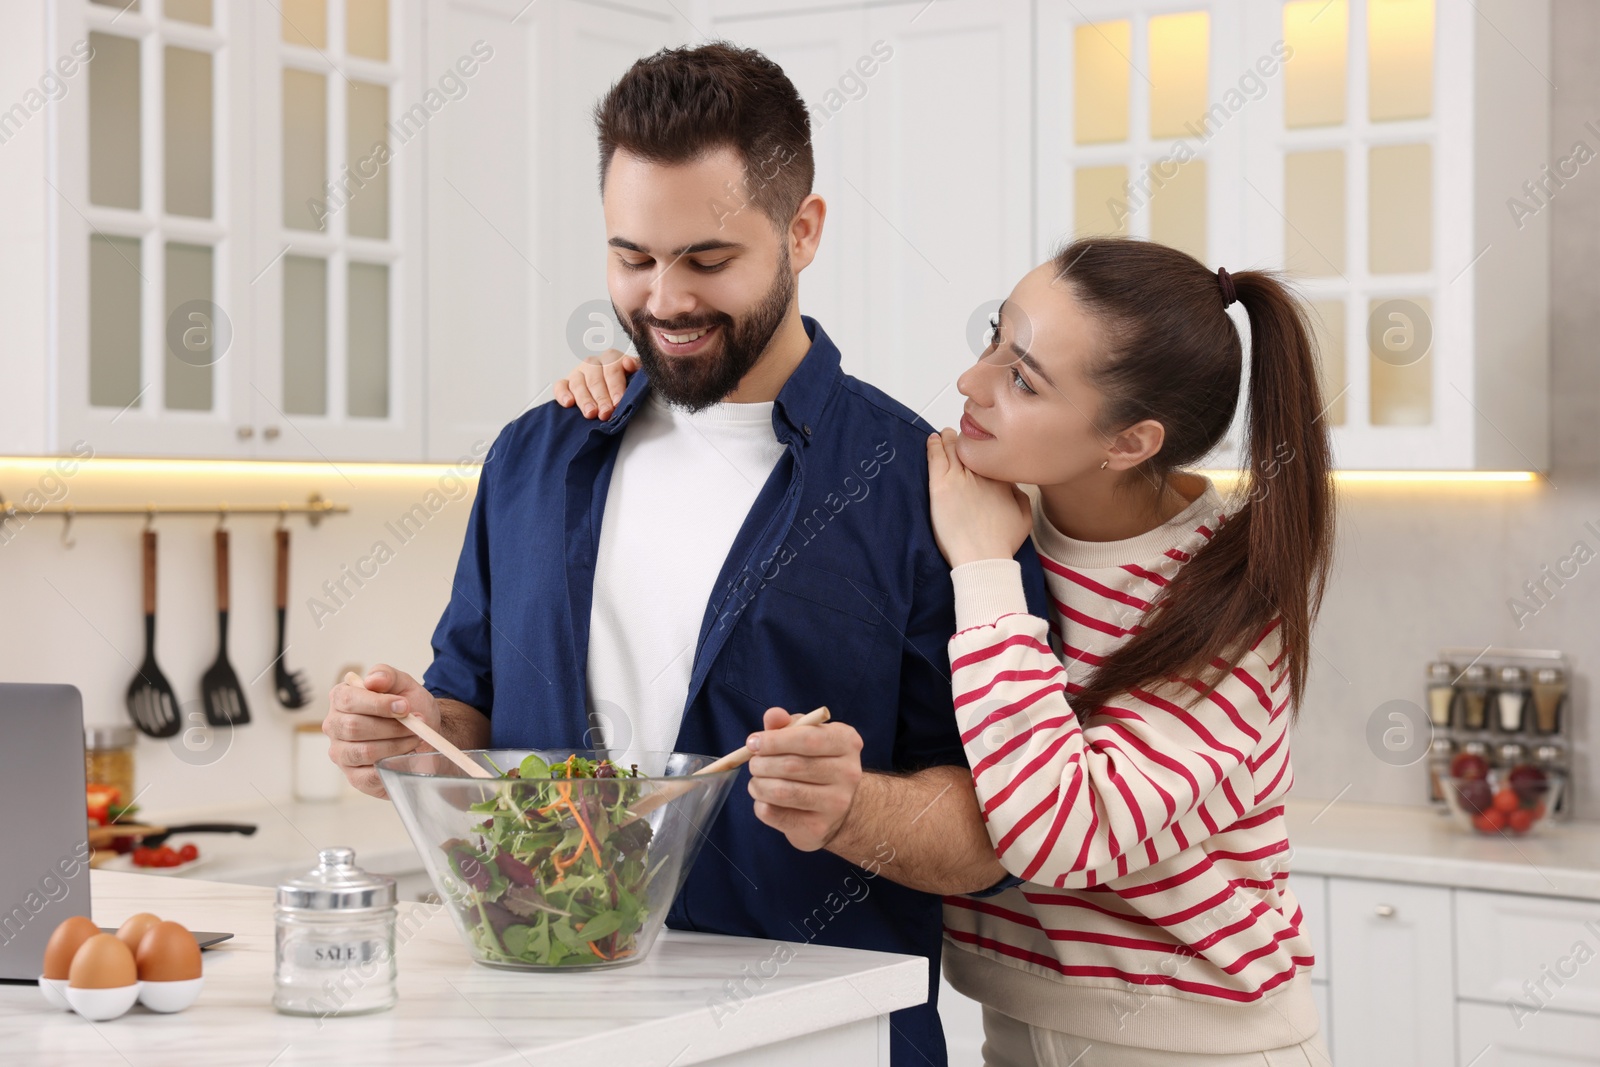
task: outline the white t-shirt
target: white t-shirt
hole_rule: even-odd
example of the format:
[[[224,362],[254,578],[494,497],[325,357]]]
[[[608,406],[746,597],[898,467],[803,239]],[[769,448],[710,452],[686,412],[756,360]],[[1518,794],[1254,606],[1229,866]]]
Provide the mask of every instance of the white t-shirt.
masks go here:
[[[751,507],[784,450],[772,428],[773,403],[721,403],[693,414],[672,407],[652,393],[626,426],[605,503],[595,573],[587,667],[589,705],[598,733],[592,743],[612,750],[625,766],[640,751],[672,751],[680,728],[702,620],[723,563]]]

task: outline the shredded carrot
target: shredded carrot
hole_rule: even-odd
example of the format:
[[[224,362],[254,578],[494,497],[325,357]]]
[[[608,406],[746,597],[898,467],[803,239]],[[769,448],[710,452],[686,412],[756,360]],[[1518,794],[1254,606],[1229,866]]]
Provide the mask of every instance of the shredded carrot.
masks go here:
[[[598,847],[590,833],[588,826],[576,806],[568,799],[567,805],[577,821],[583,835],[584,841],[591,850],[597,863],[602,862]],[[581,854],[584,846],[580,843],[577,853]]]
[[[608,956],[600,949],[595,941],[589,941],[587,944],[595,955],[601,959],[609,961],[616,959],[619,956]]]

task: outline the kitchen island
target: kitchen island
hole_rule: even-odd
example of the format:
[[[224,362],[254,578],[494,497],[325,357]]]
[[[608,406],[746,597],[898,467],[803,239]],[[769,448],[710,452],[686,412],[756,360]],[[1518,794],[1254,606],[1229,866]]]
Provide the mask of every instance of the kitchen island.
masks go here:
[[[103,1024],[48,1008],[33,985],[0,985],[0,1062],[10,1065],[113,1064],[148,1067],[420,1065],[616,1064],[621,1067],[715,1064],[889,1066],[889,1012],[926,1002],[927,962],[921,957],[664,930],[648,958],[633,966],[605,972],[551,975],[502,971],[473,964],[447,912],[435,905],[402,901],[397,934],[399,1004],[373,1016],[319,1018],[283,1016],[272,1008],[274,956],[273,891],[268,888],[96,870],[92,874],[93,920],[114,928],[130,915],[145,910],[197,930],[232,931],[234,938],[204,953],[205,988],[194,1005],[178,1015],[157,1015],[141,1007]]]

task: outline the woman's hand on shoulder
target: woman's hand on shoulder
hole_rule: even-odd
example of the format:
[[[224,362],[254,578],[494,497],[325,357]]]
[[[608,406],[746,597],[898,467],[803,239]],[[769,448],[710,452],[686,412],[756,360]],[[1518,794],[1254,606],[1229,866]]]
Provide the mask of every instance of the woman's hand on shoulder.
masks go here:
[[[608,419],[626,390],[629,376],[638,370],[640,365],[637,358],[615,349],[610,349],[600,355],[587,359],[574,368],[565,379],[557,379],[553,388],[555,401],[562,407],[578,407],[586,418]]]
[[[952,568],[980,560],[1013,558],[1032,531],[1032,509],[1028,498],[1015,485],[985,478],[967,469],[956,452],[957,431],[947,428],[941,434],[931,435],[927,441],[931,516],[937,545]]]

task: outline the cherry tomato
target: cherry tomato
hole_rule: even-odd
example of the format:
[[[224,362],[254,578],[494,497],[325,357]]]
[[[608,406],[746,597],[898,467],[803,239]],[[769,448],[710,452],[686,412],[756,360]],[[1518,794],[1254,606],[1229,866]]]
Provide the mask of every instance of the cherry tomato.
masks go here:
[[[1515,812],[1522,804],[1516,791],[1508,786],[1501,788],[1495,795],[1493,799],[1493,805],[1496,810],[1505,813]]]
[[[179,851],[180,859],[184,862],[190,862],[198,859],[198,847],[193,843],[185,843]]]
[[[1482,833],[1488,834],[1492,834],[1496,832],[1496,828],[1489,819],[1487,813],[1483,813],[1472,816],[1472,823],[1475,829]]]
[[[1532,809],[1519,809],[1510,813],[1508,817],[1508,824],[1510,829],[1519,834],[1526,833],[1536,820]]]

